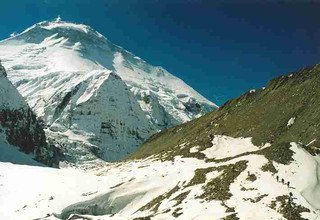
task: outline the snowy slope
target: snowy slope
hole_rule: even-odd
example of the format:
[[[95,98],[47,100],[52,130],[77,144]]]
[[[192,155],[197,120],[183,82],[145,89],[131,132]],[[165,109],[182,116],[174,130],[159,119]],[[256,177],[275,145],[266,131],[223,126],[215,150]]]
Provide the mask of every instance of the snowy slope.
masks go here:
[[[182,81],[169,73],[161,67],[155,67],[120,47],[115,45],[93,29],[85,25],[64,22],[59,19],[51,22],[43,22],[36,24],[15,36],[0,42],[0,58],[7,69],[9,79],[11,80],[25,98],[38,117],[42,118],[48,127],[47,132],[50,137],[60,137],[63,141],[59,144],[65,146],[64,140],[77,139],[72,141],[75,149],[66,148],[65,155],[74,155],[71,151],[75,150],[82,153],[85,157],[68,158],[72,160],[89,160],[99,158],[106,160],[118,159],[128,154],[150,135],[162,129],[188,121],[218,107],[203,97]]]
[[[89,170],[85,173],[71,168],[56,169],[16,165],[7,163],[0,163],[0,208],[0,219],[67,219],[71,214],[87,215],[88,219],[131,219],[148,216],[152,219],[220,219],[229,216],[230,220],[238,218],[247,220],[266,219],[319,219],[320,160],[319,156],[313,157],[296,143],[291,143],[291,149],[294,153],[292,162],[286,165],[271,162],[277,173],[263,168],[270,163],[266,156],[257,153],[259,148],[253,145],[247,139],[222,136],[216,136],[212,147],[218,152],[227,147],[228,152],[238,157],[219,162],[208,162],[200,159],[175,157],[173,161],[161,161],[154,158],[106,165],[102,167]],[[237,145],[245,145],[252,153],[243,156],[237,149]],[[284,184],[276,179],[277,175],[285,180]],[[288,201],[291,192],[293,200],[290,205]],[[24,186],[30,186],[28,191],[24,190]],[[23,183],[16,178],[26,179]],[[290,180],[290,188],[286,185]],[[225,152],[225,159],[229,154]],[[31,174],[35,178],[28,178]]]
[[[1,109],[15,109],[26,108],[28,107],[24,99],[23,98],[12,84],[7,78],[7,74],[5,69],[4,68],[0,62],[0,95],[1,93],[0,99]]]

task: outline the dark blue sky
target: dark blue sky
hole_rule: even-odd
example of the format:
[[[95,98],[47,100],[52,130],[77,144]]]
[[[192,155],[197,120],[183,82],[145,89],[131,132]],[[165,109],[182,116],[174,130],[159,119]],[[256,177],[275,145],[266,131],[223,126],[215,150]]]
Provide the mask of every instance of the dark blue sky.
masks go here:
[[[50,20],[60,15],[65,20],[89,25],[104,35],[113,42],[125,48],[154,65],[162,66],[175,75],[181,78],[199,92],[214,102],[220,105],[228,99],[239,95],[247,90],[265,85],[268,80],[275,76],[307,66],[318,63],[320,59],[320,3],[285,3],[273,0],[266,1],[250,0],[227,1],[211,0],[206,1],[186,0],[122,0],[93,0],[89,1],[81,0],[68,1],[58,0],[1,0],[0,11],[0,39],[7,38],[11,32],[20,32],[35,23],[44,20]]]

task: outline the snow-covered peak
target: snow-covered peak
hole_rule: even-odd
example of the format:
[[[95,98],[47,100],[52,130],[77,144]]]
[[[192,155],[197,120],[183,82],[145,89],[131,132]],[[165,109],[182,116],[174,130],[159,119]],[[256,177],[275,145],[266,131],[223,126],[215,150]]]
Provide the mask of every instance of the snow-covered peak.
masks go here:
[[[72,70],[78,71],[99,69],[104,68],[117,72],[123,79],[131,84],[136,84],[138,80],[140,84],[148,84],[144,81],[153,81],[149,83],[155,85],[159,83],[163,84],[175,93],[175,96],[194,98],[215,108],[219,107],[206,99],[191,88],[182,81],[171,74],[163,68],[158,66],[152,66],[139,57],[117,45],[114,44],[98,32],[89,26],[65,21],[59,17],[51,21],[46,21],[40,22],[28,28],[20,34],[18,34],[1,42],[0,45],[13,45],[29,43],[37,44],[37,50],[52,50],[56,54],[51,54],[48,58],[53,60],[53,64],[58,59],[59,63],[55,66],[54,70],[60,70],[61,65],[69,70],[72,65]],[[187,101],[190,99],[183,99]]]
[[[56,29],[60,28],[61,29],[66,29],[66,30],[70,29],[75,30],[86,33],[90,33],[89,32],[91,28],[88,26],[81,24],[70,23],[68,22],[62,21],[58,19],[54,21],[50,21],[40,22],[38,26],[44,29],[51,30],[56,28]]]
[[[21,33],[25,33],[35,28],[41,28],[49,30],[51,30],[55,28],[66,29],[66,30],[71,29],[86,33],[93,32],[95,32],[90,26],[83,24],[71,22],[63,20],[62,19],[59,15],[57,18],[51,20],[43,21],[37,23],[28,28],[24,31]]]
[[[89,26],[64,21],[60,18],[52,21],[43,21],[32,26],[21,33],[0,42],[0,58],[7,69],[8,77],[15,85],[31,107],[45,122],[49,128],[49,134],[70,134],[75,132],[82,135],[78,140],[100,148],[105,141],[101,140],[102,135],[108,140],[107,134],[101,134],[106,123],[115,129],[116,137],[111,138],[109,149],[104,149],[103,155],[114,150],[116,155],[129,153],[140,143],[154,133],[166,128],[191,120],[218,107],[202,96],[184,82],[161,67],[151,65],[132,53],[114,44]],[[85,113],[96,113],[94,128],[88,130],[88,124],[92,123],[92,117],[83,117],[80,110],[84,107],[109,111],[103,114],[96,111],[89,110]],[[106,105],[110,102],[102,102],[107,98],[111,100],[112,105],[131,110],[127,111],[119,111]],[[117,77],[116,81],[117,88],[108,82],[110,72]],[[89,97],[85,102],[81,101],[84,97]],[[113,156],[107,156],[103,158],[116,158]],[[111,115],[117,119],[107,118]],[[109,94],[101,94],[107,90]],[[116,115],[112,112],[122,112]],[[107,120],[113,120],[110,124]],[[125,133],[130,136],[123,135]]]
[[[10,38],[1,41],[1,42],[16,41],[24,41],[30,43],[39,43],[49,37],[59,35],[59,37],[64,37],[68,38],[68,40],[72,42],[77,41],[84,41],[83,43],[89,42],[92,43],[97,43],[97,40],[101,42],[106,43],[107,39],[101,34],[89,26],[84,24],[75,23],[62,20],[60,16],[50,21],[42,21],[31,26],[26,29],[20,33],[12,35]]]
[[[58,17],[56,20],[52,21],[46,21],[38,23],[38,27],[48,30],[60,29],[69,30],[73,30],[81,32],[88,34],[96,34],[97,32],[95,31],[89,26],[82,24],[78,24],[65,21],[62,21],[61,18]],[[101,35],[96,35],[99,37],[101,37]]]

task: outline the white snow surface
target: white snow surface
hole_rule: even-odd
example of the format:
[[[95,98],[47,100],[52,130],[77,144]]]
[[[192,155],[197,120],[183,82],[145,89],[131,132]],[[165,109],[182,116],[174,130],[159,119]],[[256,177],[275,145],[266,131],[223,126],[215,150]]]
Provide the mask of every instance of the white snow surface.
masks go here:
[[[290,118],[287,124],[287,127],[289,127],[294,124],[295,120],[295,117],[291,117],[293,118]]]
[[[20,151],[19,151],[18,147],[13,146],[7,143],[6,138],[0,132],[0,161],[3,162],[8,162],[16,164],[28,165],[43,166],[43,165],[33,159],[33,155],[28,155]]]
[[[17,110],[23,108],[23,109],[28,108],[28,107],[24,99],[23,98],[9,80],[3,75],[2,71],[6,71],[0,69],[0,95],[1,93],[0,100],[0,110],[4,109]],[[0,67],[1,69],[1,65]]]
[[[295,204],[308,208],[311,212],[303,212],[302,217],[309,219],[316,219],[319,214],[319,191],[320,187],[319,156],[313,157],[296,143],[292,143],[290,148],[294,151],[293,162],[287,165],[271,162],[276,168],[278,173],[274,174],[268,171],[262,171],[261,167],[268,163],[268,159],[261,155],[252,153],[221,162],[208,162],[194,158],[182,158],[178,156],[172,161],[159,161],[152,158],[141,160],[110,164],[105,163],[98,167],[84,171],[73,168],[56,169],[44,167],[6,163],[0,162],[0,219],[53,219],[68,218],[60,213],[75,214],[71,210],[97,210],[101,207],[105,207],[106,213],[94,216],[89,213],[84,212],[86,216],[96,220],[113,219],[130,219],[152,215],[152,219],[174,219],[173,212],[182,213],[176,219],[220,219],[234,213],[241,219],[285,219],[280,211],[280,203],[275,199],[279,196],[287,196],[291,191],[293,195]],[[193,185],[187,185],[193,177],[195,170],[232,164],[240,161],[247,161],[247,167],[230,185],[229,190],[231,197],[223,202],[218,200],[204,200],[197,197],[204,192],[202,187],[212,180],[220,177],[224,172],[218,170],[207,173],[205,182]],[[139,209],[160,195],[164,195],[177,186],[179,187],[168,197],[161,199],[158,209],[155,213],[150,209],[142,210]],[[228,149],[236,144],[242,145],[244,141],[242,137],[228,142],[231,146],[227,146],[226,142],[220,142],[220,148],[226,147],[225,158],[229,158]],[[290,182],[290,187],[276,180],[276,175]],[[185,198],[179,204],[174,198],[186,192]],[[257,176],[255,181],[248,180],[248,174]],[[270,207],[271,202],[276,202],[275,210]],[[234,208],[234,212],[227,212],[227,207]]]
[[[91,143],[73,142],[80,152],[90,155],[84,158],[95,157],[93,153],[88,150],[92,145],[102,152],[97,155],[105,160],[114,160],[125,156],[133,150],[144,140],[152,134],[165,128],[185,122],[200,116],[217,107],[178,78],[174,76],[161,67],[152,66],[145,61],[111,42],[89,26],[67,22],[57,19],[53,21],[45,21],[34,25],[20,33],[0,42],[0,58],[8,73],[8,77],[14,84],[36,114],[46,123],[49,136],[64,133],[68,130],[80,135]],[[69,141],[62,136],[63,144]],[[73,158],[77,160],[82,158]]]
[[[189,152],[191,153],[195,153],[199,151],[200,146],[195,146],[191,148],[190,148]]]
[[[234,138],[222,135],[215,135],[212,141],[212,147],[208,148],[200,152],[204,153],[207,158],[212,159],[218,159],[225,158],[227,154],[229,158],[230,157],[236,156],[240,154],[261,149],[261,147],[258,147],[252,144],[250,136],[249,138],[244,138],[242,137],[238,138]],[[262,148],[270,146],[270,144],[265,144]]]

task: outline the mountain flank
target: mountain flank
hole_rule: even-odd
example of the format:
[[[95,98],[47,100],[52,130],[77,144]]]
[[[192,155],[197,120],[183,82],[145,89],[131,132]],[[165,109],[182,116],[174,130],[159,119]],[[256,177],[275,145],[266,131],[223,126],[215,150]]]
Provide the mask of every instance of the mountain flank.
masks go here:
[[[50,166],[57,162],[57,150],[54,146],[47,143],[43,125],[38,121],[36,116],[16,89],[6,77],[7,76],[5,68],[0,64],[0,144],[2,149],[1,152],[2,156],[6,155],[6,145],[10,148],[18,147],[19,150],[27,154],[32,154],[35,159],[36,160]],[[2,160],[14,162],[10,160],[13,158],[2,158]]]
[[[153,136],[136,151],[130,158],[143,158],[151,155],[168,153],[166,154],[171,157],[177,155],[204,157],[202,153],[189,153],[191,147],[199,145],[201,150],[211,146],[211,142],[214,135],[227,135],[233,137],[252,137],[252,142],[258,146],[262,146],[267,143],[271,143],[272,146],[268,152],[273,159],[286,164],[292,154],[289,148],[291,142],[301,143],[312,155],[316,155],[320,153],[320,115],[318,114],[320,103],[320,64],[317,65],[278,77],[272,80],[263,88],[249,91],[237,98],[231,100],[227,102],[217,110],[185,124],[168,129]],[[178,146],[187,142],[182,150]]]

